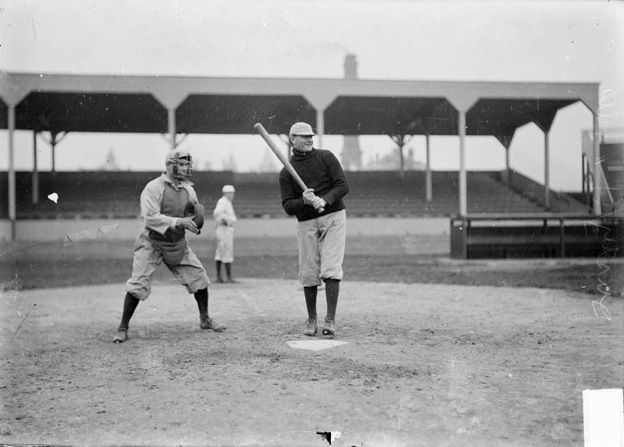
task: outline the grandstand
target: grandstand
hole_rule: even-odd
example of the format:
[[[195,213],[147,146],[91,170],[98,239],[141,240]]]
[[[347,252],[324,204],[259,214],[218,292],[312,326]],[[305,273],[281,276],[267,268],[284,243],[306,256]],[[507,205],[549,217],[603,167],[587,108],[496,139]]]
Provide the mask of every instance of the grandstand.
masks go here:
[[[32,172],[18,172],[16,176],[17,190],[17,218],[21,220],[32,219],[73,219],[136,218],[139,214],[139,196],[146,183],[157,176],[159,172],[136,172],[87,171],[83,172],[39,172],[39,196],[36,204],[32,199]],[[352,189],[345,199],[349,215],[357,217],[449,217],[457,213],[458,205],[458,188],[459,174],[454,171],[436,171],[432,173],[433,197],[429,204],[425,197],[425,171],[406,171],[403,175],[394,171],[352,171],[346,173]],[[193,178],[200,201],[210,210],[221,195],[221,186],[232,183],[236,188],[235,209],[241,218],[285,217],[281,204],[277,173],[238,173],[227,171],[195,171]],[[506,185],[504,171],[469,171],[467,177],[469,213],[539,213],[545,211],[540,185],[514,171],[512,185]],[[567,194],[551,192],[551,208],[557,212],[578,213],[590,212],[586,205]],[[60,196],[56,204],[46,196],[54,191]],[[6,218],[6,208],[1,208],[0,217]],[[6,182],[5,173],[1,173],[0,181]]]
[[[598,107],[599,84],[589,83],[366,80],[353,76],[342,79],[236,78],[165,76],[117,76],[15,73],[0,73],[0,127],[9,130],[9,170],[0,174],[0,180],[9,190],[0,189],[0,224],[6,237],[16,241],[19,221],[38,219],[137,219],[139,195],[145,183],[158,172],[40,172],[35,159],[32,172],[16,172],[13,161],[16,148],[14,133],[18,130],[32,131],[34,136],[43,131],[50,132],[52,149],[58,141],[55,136],[69,132],[156,133],[164,134],[171,149],[177,148],[186,134],[249,134],[256,122],[262,122],[271,135],[284,135],[293,121],[307,121],[316,129],[319,148],[325,135],[384,135],[388,136],[425,135],[429,154],[429,136],[456,136],[459,143],[459,168],[457,172],[434,171],[428,184],[426,171],[349,171],[351,191],[345,202],[352,217],[450,217],[451,232],[460,231],[462,236],[450,240],[460,243],[459,256],[470,257],[470,246],[479,242],[469,231],[480,219],[491,218],[492,234],[478,235],[491,246],[514,244],[517,238],[492,227],[513,228],[525,218],[559,220],[560,246],[569,219],[601,219],[607,172],[621,172],[621,164],[600,171],[595,168],[601,149]],[[559,110],[581,101],[592,114],[591,136],[584,150],[583,193],[579,196],[551,191],[549,133]],[[283,217],[276,173],[268,174],[195,171],[194,179],[200,200],[210,211],[225,183],[236,185],[236,213],[243,218]],[[531,149],[544,154],[544,181],[542,185],[511,169],[509,153],[516,129],[533,122],[544,134],[544,146]],[[466,170],[466,139],[471,136],[494,136],[506,151],[504,171],[479,172]],[[540,245],[530,226],[521,236],[526,244]],[[600,241],[588,234],[587,240],[600,250]],[[59,195],[58,204],[46,199],[52,191]],[[608,204],[619,204],[617,193],[614,197]]]

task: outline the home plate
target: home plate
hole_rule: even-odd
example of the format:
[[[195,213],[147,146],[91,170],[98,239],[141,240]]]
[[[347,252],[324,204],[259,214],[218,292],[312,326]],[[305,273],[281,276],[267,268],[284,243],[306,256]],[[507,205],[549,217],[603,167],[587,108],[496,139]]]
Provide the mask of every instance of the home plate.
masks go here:
[[[346,344],[348,343],[343,341],[329,340],[297,340],[295,341],[288,341],[287,343],[291,348],[318,351],[335,347]]]

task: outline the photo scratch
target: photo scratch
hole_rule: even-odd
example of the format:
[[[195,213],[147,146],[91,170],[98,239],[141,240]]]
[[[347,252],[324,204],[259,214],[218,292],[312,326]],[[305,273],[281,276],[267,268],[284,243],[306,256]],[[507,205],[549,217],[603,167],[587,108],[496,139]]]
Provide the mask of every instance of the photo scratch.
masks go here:
[[[15,330],[13,335],[10,340],[10,342],[14,342],[13,341],[17,335],[25,321],[30,315],[32,311],[36,308],[37,304],[38,303],[34,303],[31,308],[26,314],[21,321]]]

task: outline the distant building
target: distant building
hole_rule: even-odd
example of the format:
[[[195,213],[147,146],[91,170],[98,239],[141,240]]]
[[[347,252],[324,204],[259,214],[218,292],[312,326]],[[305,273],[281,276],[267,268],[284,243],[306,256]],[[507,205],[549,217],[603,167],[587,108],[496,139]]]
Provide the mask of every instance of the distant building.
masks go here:
[[[348,54],[345,56],[344,67],[344,78],[350,80],[357,79],[357,62],[355,54]]]
[[[396,170],[399,168],[400,164],[398,152],[395,147],[392,151],[380,157],[378,152],[373,155],[364,166],[364,169],[369,171],[378,170]],[[404,161],[404,170],[426,170],[426,165],[422,161],[414,159],[414,149],[408,148]]]
[[[352,135],[345,135],[344,139],[342,155],[342,165],[345,170],[360,170],[362,167],[362,157],[361,150],[359,144],[359,137]]]
[[[223,159],[222,163],[223,167],[222,169],[225,171],[229,171],[236,172],[237,170],[237,166],[236,161],[232,153],[230,153],[228,158],[227,159]]]
[[[106,158],[105,162],[101,165],[100,165],[98,169],[104,171],[119,171],[120,169],[116,161],[116,159],[112,148],[109,148],[109,150],[106,156]]]
[[[259,167],[258,172],[264,173],[271,172],[279,172],[278,166],[275,161],[275,157],[271,151],[265,151],[263,158]]]

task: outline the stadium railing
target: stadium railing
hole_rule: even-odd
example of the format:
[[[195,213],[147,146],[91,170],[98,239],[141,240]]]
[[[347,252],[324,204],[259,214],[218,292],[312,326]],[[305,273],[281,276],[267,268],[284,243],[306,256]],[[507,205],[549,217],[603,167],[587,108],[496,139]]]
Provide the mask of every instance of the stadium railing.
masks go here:
[[[623,257],[624,219],[620,218],[572,214],[544,213],[514,214],[494,214],[480,215],[453,216],[450,221],[451,245],[451,257],[464,259],[487,258],[505,258],[536,257],[540,258],[565,257]]]

